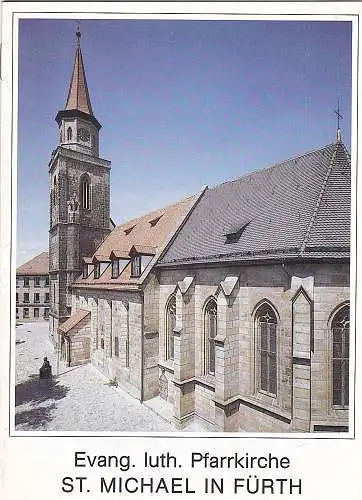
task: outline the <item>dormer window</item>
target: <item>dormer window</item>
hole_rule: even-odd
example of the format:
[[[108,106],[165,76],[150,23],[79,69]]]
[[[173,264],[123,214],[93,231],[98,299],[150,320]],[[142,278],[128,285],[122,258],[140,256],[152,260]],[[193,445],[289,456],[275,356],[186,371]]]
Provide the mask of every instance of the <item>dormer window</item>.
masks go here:
[[[98,279],[100,276],[100,262],[95,262],[94,265],[94,279]]]
[[[86,279],[88,275],[88,265],[87,263],[83,263],[83,270],[82,275],[83,279]]]
[[[119,259],[116,258],[112,260],[112,278],[118,278],[119,274]]]
[[[139,277],[141,274],[141,255],[139,254],[135,254],[132,256],[131,263],[131,277]]]
[[[235,230],[224,235],[226,238],[225,244],[237,243],[244,232],[246,228],[247,228],[251,221],[249,220],[243,224],[238,228]]]
[[[160,215],[149,221],[149,224],[152,226],[150,227],[154,227],[158,222],[161,218],[163,214]]]
[[[131,233],[131,232],[135,226],[136,225],[133,225],[129,227],[125,229],[124,228],[124,233],[127,235]]]

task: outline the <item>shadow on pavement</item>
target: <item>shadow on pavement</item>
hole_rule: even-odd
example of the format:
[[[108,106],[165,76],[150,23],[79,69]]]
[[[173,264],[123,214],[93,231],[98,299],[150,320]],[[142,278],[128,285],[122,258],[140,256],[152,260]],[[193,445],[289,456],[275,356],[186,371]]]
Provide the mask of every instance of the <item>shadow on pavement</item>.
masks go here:
[[[48,406],[42,406],[34,408],[33,409],[20,412],[15,415],[15,425],[19,426],[26,423],[26,427],[22,430],[33,430],[38,429],[45,426],[45,424],[51,421],[52,417],[51,413],[56,407],[55,403]]]
[[[31,378],[24,382],[19,383],[15,387],[15,406],[19,406],[26,403],[36,404],[50,400],[59,400],[65,397],[70,389],[64,385],[58,385],[57,381],[40,380],[37,378],[31,376]]]

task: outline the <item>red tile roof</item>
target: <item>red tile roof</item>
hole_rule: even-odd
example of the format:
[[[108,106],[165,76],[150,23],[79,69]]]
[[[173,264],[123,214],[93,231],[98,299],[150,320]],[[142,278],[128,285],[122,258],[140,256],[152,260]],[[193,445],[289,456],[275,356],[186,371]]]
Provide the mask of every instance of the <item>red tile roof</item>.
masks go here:
[[[73,314],[63,323],[58,327],[58,330],[63,333],[67,333],[77,325],[85,318],[90,314],[90,311],[81,309],[80,309]]]
[[[111,253],[120,258],[129,258],[129,253],[132,247],[141,253],[150,255],[154,255],[160,251],[177,228],[197,198],[194,196],[185,199],[173,205],[153,212],[127,222],[116,227],[103,242],[94,254],[93,259],[103,262],[109,261]],[[75,283],[75,287],[88,287],[93,286],[99,288],[114,288],[115,286],[126,285],[135,287],[142,282],[142,278],[135,278],[131,277],[131,267],[129,262],[117,278],[112,278],[111,264],[107,267],[98,279],[94,279],[93,272],[86,278],[79,277]],[[160,219],[153,226],[149,223],[158,218]],[[132,227],[132,230],[125,232],[125,230]]]
[[[43,252],[20,266],[17,269],[16,274],[20,276],[47,275],[49,274],[49,259],[48,252]]]

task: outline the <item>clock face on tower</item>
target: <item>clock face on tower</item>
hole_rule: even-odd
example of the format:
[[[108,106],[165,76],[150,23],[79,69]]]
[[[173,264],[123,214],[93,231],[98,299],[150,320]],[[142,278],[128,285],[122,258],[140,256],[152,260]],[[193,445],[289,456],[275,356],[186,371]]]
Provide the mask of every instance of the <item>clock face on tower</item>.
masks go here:
[[[78,140],[80,140],[84,142],[89,142],[90,138],[90,133],[88,129],[84,128],[80,128],[78,131]]]

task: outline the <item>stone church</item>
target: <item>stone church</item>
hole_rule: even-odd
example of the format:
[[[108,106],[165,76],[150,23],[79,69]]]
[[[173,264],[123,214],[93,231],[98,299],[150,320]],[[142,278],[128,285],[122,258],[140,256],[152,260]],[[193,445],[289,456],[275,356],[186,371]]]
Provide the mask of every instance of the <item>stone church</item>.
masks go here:
[[[143,403],[157,409],[180,429],[192,419],[199,419],[214,431],[282,432],[347,431],[349,422],[349,290],[351,179],[350,157],[338,131],[335,143],[210,189],[205,187],[191,197],[115,227],[110,220],[110,162],[99,156],[99,134],[101,125],[93,114],[80,46],[80,33],[77,33],[76,53],[66,105],[56,116],[59,132],[59,145],[52,154],[49,165],[50,185],[49,271],[50,275],[50,334],[62,359],[68,366],[91,362],[106,376]]]

